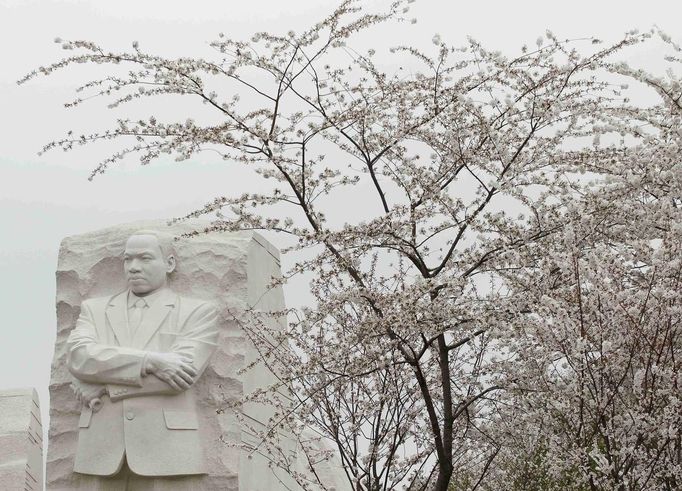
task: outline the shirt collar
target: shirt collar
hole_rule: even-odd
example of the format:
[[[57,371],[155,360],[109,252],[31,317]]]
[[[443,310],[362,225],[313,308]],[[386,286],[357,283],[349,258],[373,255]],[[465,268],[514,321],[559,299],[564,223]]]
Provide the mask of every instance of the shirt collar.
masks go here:
[[[127,305],[128,309],[132,308],[138,299],[143,298],[149,308],[160,298],[167,288],[164,287],[150,294],[143,297],[138,296],[134,294],[131,290],[128,290]]]

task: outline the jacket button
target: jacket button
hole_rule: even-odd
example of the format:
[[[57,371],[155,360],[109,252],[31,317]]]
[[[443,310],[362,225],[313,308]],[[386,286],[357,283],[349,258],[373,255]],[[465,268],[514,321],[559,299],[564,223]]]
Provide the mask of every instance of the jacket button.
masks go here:
[[[132,411],[128,411],[126,415],[126,418],[129,420],[133,420],[135,416],[133,412]]]

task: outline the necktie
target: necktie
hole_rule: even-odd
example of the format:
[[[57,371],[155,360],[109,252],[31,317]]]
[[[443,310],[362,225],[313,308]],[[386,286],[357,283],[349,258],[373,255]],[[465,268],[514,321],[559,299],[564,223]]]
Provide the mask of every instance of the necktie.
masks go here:
[[[139,327],[141,323],[143,315],[144,309],[147,305],[144,299],[139,298],[134,304],[130,312],[129,319],[129,326],[131,334],[134,334]]]

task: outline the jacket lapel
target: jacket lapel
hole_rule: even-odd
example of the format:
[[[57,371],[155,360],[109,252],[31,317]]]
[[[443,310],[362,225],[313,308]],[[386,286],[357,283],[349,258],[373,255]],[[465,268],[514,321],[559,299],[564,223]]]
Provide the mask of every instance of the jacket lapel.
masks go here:
[[[150,340],[155,334],[175,307],[177,296],[170,289],[165,289],[157,299],[153,302],[148,311],[144,315],[143,321],[133,336],[132,342],[131,346],[140,349],[144,349]]]
[[[109,324],[120,346],[130,346],[130,340],[127,322],[127,290],[121,293],[112,297],[106,307],[106,316]]]

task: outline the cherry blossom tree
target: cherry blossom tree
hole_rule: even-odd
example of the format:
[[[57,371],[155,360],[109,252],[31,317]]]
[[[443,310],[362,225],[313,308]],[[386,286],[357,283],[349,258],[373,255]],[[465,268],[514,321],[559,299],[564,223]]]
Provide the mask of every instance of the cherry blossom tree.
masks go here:
[[[509,408],[499,407],[496,430],[505,443],[495,478],[486,489],[497,489],[493,483],[515,483],[514,489],[677,490],[682,482],[682,408],[680,400],[682,338],[680,300],[682,293],[680,236],[682,185],[682,124],[682,88],[674,64],[663,78],[616,63],[608,69],[655,89],[661,97],[660,103],[645,109],[625,104],[615,110],[621,116],[619,129],[633,139],[602,147],[599,152],[566,154],[576,167],[605,176],[601,184],[583,195],[566,213],[574,216],[560,237],[536,242],[526,263],[534,266],[507,278],[520,301],[533,313],[511,328],[518,333],[515,342],[515,372],[524,374],[520,383],[530,390],[507,392]],[[679,67],[680,49],[665,34],[659,33],[663,42],[675,52],[666,59]]]
[[[629,109],[620,88],[601,72],[614,72],[618,52],[651,36],[629,33],[619,42],[605,47],[596,39],[562,41],[549,32],[511,58],[471,40],[461,48],[448,47],[437,35],[429,52],[404,44],[379,57],[373,48],[358,51],[350,42],[386,22],[405,22],[411,1],[395,1],[385,12],[371,13],[352,0],[346,0],[329,16],[302,33],[256,33],[249,42],[218,36],[212,57],[169,59],[144,52],[136,42],[131,51],[109,51],[91,41],[56,41],[75,54],[28,74],[21,82],[79,64],[105,65],[111,72],[81,86],[70,108],[101,97],[112,107],[139,107],[146,99],[173,96],[199,103],[195,113],[180,112],[172,122],[155,115],[144,119],[119,119],[112,128],[78,135],[72,132],[44,147],[44,152],[105,141],[126,142],[93,170],[91,178],[133,154],[145,165],[168,154],[183,162],[206,150],[219,154],[229,165],[242,164],[260,176],[267,191],[244,190],[244,194],[220,196],[180,219],[209,216],[213,225],[198,232],[262,230],[288,238],[284,252],[298,255],[294,265],[277,284],[296,274],[310,274],[314,306],[288,311],[289,323],[284,331],[273,330],[264,314],[256,312],[243,326],[280,382],[271,390],[251,395],[278,408],[263,434],[272,463],[289,471],[306,490],[326,484],[314,465],[330,453],[313,444],[306,447],[309,466],[304,473],[287,456],[276,436],[282,428],[303,440],[304,429],[313,429],[333,443],[350,483],[355,490],[426,489],[445,490],[453,479],[470,489],[482,485],[505,441],[489,431],[489,422],[508,394],[527,390],[530,371],[510,368],[519,356],[518,324],[551,332],[553,327],[532,316],[534,297],[517,293],[523,280],[546,290],[545,275],[527,276],[536,265],[538,249],[561,255],[579,213],[566,213],[566,204],[590,186],[570,176],[583,170],[576,162],[593,161],[592,173],[613,175],[616,171],[599,144],[571,153],[566,146],[604,132]],[[347,216],[342,224],[329,219],[330,211],[365,196],[364,216]],[[592,348],[573,339],[568,357]],[[572,300],[570,288],[555,290],[556,302]],[[568,273],[589,275],[581,257]],[[631,133],[637,129],[624,123],[618,128]],[[561,257],[561,268],[574,256]],[[618,65],[623,77],[628,67]]]

